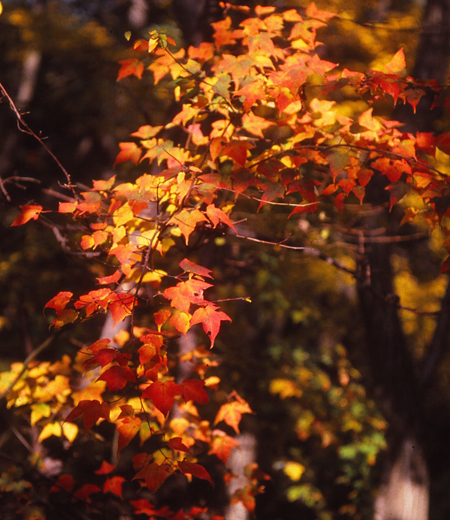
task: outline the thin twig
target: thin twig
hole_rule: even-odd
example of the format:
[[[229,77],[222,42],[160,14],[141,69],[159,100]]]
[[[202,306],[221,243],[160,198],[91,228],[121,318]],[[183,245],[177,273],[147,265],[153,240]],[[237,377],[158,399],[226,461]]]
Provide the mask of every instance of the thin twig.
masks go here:
[[[4,97],[8,100],[10,107],[16,116],[18,129],[22,132],[30,135],[35,138],[46,151],[58,166],[59,168],[64,174],[66,178],[67,184],[63,186],[69,189],[73,192],[75,198],[78,199],[78,196],[75,191],[71,180],[71,176],[58,159],[45,143],[42,138],[37,135],[29,126],[24,120],[21,114],[17,108],[14,102],[2,84],[0,82],[0,91]]]

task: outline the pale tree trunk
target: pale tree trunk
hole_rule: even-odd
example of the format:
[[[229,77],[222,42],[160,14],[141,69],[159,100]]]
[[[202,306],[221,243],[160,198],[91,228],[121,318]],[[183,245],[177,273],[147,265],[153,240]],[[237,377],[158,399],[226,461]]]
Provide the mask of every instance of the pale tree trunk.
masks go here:
[[[235,491],[242,488],[247,484],[247,480],[244,474],[245,468],[250,464],[256,460],[256,452],[257,444],[255,435],[251,433],[241,433],[236,438],[240,445],[232,451],[226,467],[231,471],[233,477],[230,481],[227,487],[227,492],[230,499]],[[234,504],[230,503],[226,509],[225,520],[249,520],[249,512],[242,503],[238,502]]]
[[[374,520],[423,520],[428,518],[429,500],[429,482],[427,465],[423,455],[418,448],[418,444],[413,438],[404,438],[397,457],[386,473],[387,481],[382,484],[375,504],[375,511]]]

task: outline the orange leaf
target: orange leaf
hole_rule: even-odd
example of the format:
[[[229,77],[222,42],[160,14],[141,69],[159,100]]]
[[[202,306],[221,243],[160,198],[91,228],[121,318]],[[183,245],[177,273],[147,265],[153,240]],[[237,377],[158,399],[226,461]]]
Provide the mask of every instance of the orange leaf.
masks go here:
[[[177,225],[185,239],[186,244],[188,244],[189,237],[194,231],[198,223],[202,222],[207,221],[207,219],[202,212],[196,209],[190,210],[184,209],[173,217],[170,222],[173,224]]]
[[[141,425],[141,418],[134,416],[127,416],[121,420],[116,423],[116,427],[119,434],[118,447],[118,453],[120,453],[131,441],[138,433],[140,429]]]
[[[116,270],[114,274],[106,277],[98,278],[97,277],[98,284],[106,285],[118,282],[121,276],[121,274],[120,270]]]
[[[216,430],[213,432],[214,436],[210,446],[209,454],[215,454],[222,462],[227,463],[232,450],[240,443],[234,438],[227,435],[223,432],[219,430]]]
[[[180,262],[179,265],[184,272],[187,272],[198,275],[202,277],[207,277],[212,278],[211,274],[210,274],[212,271],[204,267],[197,265],[186,258]]]
[[[240,400],[229,403],[222,405],[217,414],[215,420],[214,424],[216,424],[223,420],[227,424],[231,427],[239,434],[239,424],[243,413],[253,413],[247,402],[240,398]]]
[[[79,202],[60,202],[59,205],[58,211],[61,213],[72,213],[77,209],[78,203]]]
[[[174,287],[169,287],[164,291],[163,296],[171,301],[171,306],[183,312],[189,313],[190,304],[201,304],[205,302],[203,298],[203,291],[213,286],[211,284],[195,278],[191,278],[185,282],[180,282]],[[198,323],[199,321],[194,322]]]
[[[118,293],[113,293],[107,308],[111,311],[114,323],[114,326],[119,322],[123,321],[126,317],[132,314],[133,306],[137,305],[138,301],[136,300],[134,295],[130,294]]]
[[[55,309],[58,315],[62,311],[71,300],[73,293],[65,291],[61,291],[46,304],[44,308],[51,308]]]
[[[43,209],[43,207],[39,205],[25,205],[20,207],[21,213],[14,221],[10,226],[18,226],[22,225],[26,223],[30,220],[37,220],[40,214]]]
[[[191,326],[201,322],[205,333],[209,336],[211,343],[211,349],[214,345],[215,339],[220,329],[220,325],[221,321],[232,321],[230,317],[222,311],[218,311],[216,306],[213,304],[209,304],[204,307],[201,307],[195,311],[191,319]]]
[[[126,59],[119,61],[121,68],[119,69],[118,76],[116,81],[119,81],[124,78],[128,76],[133,75],[141,80],[144,69],[144,65],[141,61],[136,58],[129,58],[131,59]]]
[[[385,65],[385,71],[391,74],[396,74],[402,72],[406,67],[406,63],[404,53],[402,47],[393,57],[388,64]]]
[[[121,150],[117,156],[115,162],[113,166],[114,168],[118,164],[129,160],[133,162],[134,164],[138,165],[142,152],[136,143],[130,142],[123,142],[118,144]]]

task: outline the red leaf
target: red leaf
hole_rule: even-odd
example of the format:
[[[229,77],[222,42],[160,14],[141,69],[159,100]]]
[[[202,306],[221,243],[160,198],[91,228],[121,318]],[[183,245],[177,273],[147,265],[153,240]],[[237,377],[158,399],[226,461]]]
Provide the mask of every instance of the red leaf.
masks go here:
[[[86,484],[83,486],[74,493],[74,497],[87,502],[90,503],[91,501],[90,496],[91,494],[101,492],[101,490],[98,486],[91,484]]]
[[[141,396],[144,398],[151,399],[158,410],[160,410],[166,418],[173,405],[175,396],[181,395],[182,391],[180,386],[171,381],[162,382],[158,381],[153,383],[145,389]]]
[[[125,366],[113,366],[108,369],[102,373],[98,380],[102,380],[106,382],[109,391],[113,392],[124,388],[128,382],[135,382],[136,378],[134,373],[129,367]]]
[[[63,490],[67,491],[67,492],[71,493],[75,484],[75,481],[72,475],[64,474],[66,475],[60,475],[58,478],[57,482],[51,487],[50,492],[57,492]]]
[[[222,311],[218,311],[216,306],[213,304],[208,304],[207,306],[201,307],[195,311],[191,319],[191,326],[198,323],[202,323],[203,328],[205,332],[209,337],[211,342],[211,349],[214,345],[214,343],[220,328],[221,321],[232,321],[230,317]]]
[[[66,418],[64,422],[71,422],[81,416],[83,416],[83,422],[86,432],[101,418],[109,420],[110,409],[108,404],[105,402],[101,403],[97,400],[81,400],[78,404],[69,414]]]
[[[205,480],[209,481],[214,487],[214,484],[209,474],[205,468],[199,464],[189,462],[185,460],[178,463],[178,467],[183,474],[187,474]]]
[[[96,469],[95,474],[101,475],[104,474],[108,474],[112,472],[116,467],[116,465],[111,464],[106,461],[103,461],[101,466],[97,471]]]
[[[191,400],[199,404],[206,405],[209,400],[208,394],[204,388],[205,382],[201,380],[197,379],[185,379],[181,384],[183,399],[187,402]]]
[[[438,148],[448,155],[450,155],[450,132],[446,132],[437,136],[436,140],[436,144]]]
[[[156,510],[154,505],[150,503],[148,499],[140,499],[138,500],[130,501],[130,504],[133,506],[135,515],[147,515],[150,517],[156,513]]]
[[[114,476],[114,477],[107,479],[104,484],[103,491],[105,493],[110,492],[119,497],[122,498],[122,485],[125,480],[123,477],[118,476]]]
[[[156,463],[152,463],[141,470],[136,474],[135,479],[144,479],[147,486],[152,493],[155,493],[161,486],[164,482],[173,472],[173,468],[168,464],[163,464],[159,465]]]
[[[179,436],[174,438],[170,439],[168,443],[168,447],[172,449],[189,453],[191,453],[188,447],[183,444],[182,440]]]
[[[30,220],[37,220],[40,214],[43,209],[43,207],[39,205],[25,205],[20,207],[21,213],[14,221],[10,226],[18,226],[22,225],[26,223]]]

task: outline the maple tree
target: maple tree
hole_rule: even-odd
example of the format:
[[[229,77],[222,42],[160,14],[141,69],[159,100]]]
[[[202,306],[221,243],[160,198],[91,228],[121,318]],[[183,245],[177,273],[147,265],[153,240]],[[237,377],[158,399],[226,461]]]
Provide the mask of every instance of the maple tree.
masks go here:
[[[128,81],[152,73],[155,86],[167,79],[178,111],[165,126],[144,125],[132,132],[130,140],[121,144],[115,163],[116,171],[129,161],[137,171],[124,183],[112,178],[93,181],[92,188],[79,190],[66,173],[65,195],[56,210],[32,203],[23,205],[12,227],[37,221],[55,227],[74,251],[103,263],[105,273],[88,292],[77,294],[63,289],[46,304],[45,312],[52,315],[51,328],[54,333],[110,312],[115,326],[126,324],[117,334],[81,348],[74,360],[65,355],[60,361],[16,363],[1,374],[0,389],[9,406],[39,428],[38,443],[55,436],[72,445],[86,434],[97,441],[113,428],[117,439],[114,457],[118,462],[131,444],[138,445],[127,470],[103,460],[92,483],[77,482],[76,473],[62,472],[54,478],[49,493],[62,503],[75,501],[95,516],[108,493],[115,495],[117,510],[153,518],[197,518],[206,513],[202,507],[179,512],[157,507],[144,490],[154,495],[174,473],[214,483],[210,473],[199,461],[202,450],[226,463],[236,444],[231,433],[238,433],[241,416],[253,412],[247,402],[234,390],[207,420],[201,412],[220,381],[208,372],[213,354],[202,344],[185,360],[178,360],[171,350],[175,339],[201,324],[206,345],[213,348],[223,323],[231,321],[214,296],[214,271],[185,257],[174,266],[170,256],[218,238],[231,237],[295,249],[319,257],[354,276],[361,283],[370,281],[369,274],[346,267],[311,245],[292,245],[252,236],[237,216],[242,204],[252,204],[261,219],[274,206],[288,223],[300,218],[331,218],[363,208],[372,183],[382,180],[390,211],[402,210],[399,227],[415,222],[443,235],[443,250],[448,249],[448,189],[445,171],[450,150],[450,134],[404,133],[399,123],[377,114],[384,102],[408,104],[415,109],[426,91],[432,90],[438,103],[444,105],[445,89],[439,85],[406,77],[404,52],[400,50],[378,70],[354,72],[319,58],[317,32],[335,15],[318,9],[313,3],[301,14],[295,9],[279,12],[271,7],[244,8],[226,5],[227,17],[214,24],[214,43],[203,42],[198,48],[177,49],[173,40],[162,32],[151,31],[149,39],[133,42],[133,57],[122,60],[117,79]],[[17,506],[25,518],[46,517],[27,480],[5,475],[1,486],[10,494],[18,490],[25,503]],[[249,485],[233,496],[251,510],[265,476],[249,468]],[[281,379],[272,382],[271,391],[284,399],[302,391],[297,383]],[[177,364],[193,362],[194,376],[177,382],[175,375]],[[362,100],[365,108],[355,116],[347,115],[346,102]],[[298,379],[303,385],[313,378],[306,368]],[[339,375],[345,387],[350,378],[344,364]],[[380,445],[367,454],[373,464]],[[301,473],[303,469],[292,464],[287,471]],[[35,462],[45,470],[45,457]],[[326,377],[318,378],[319,384],[327,386]],[[449,269],[448,256],[441,271]],[[321,433],[324,444],[329,432]]]

